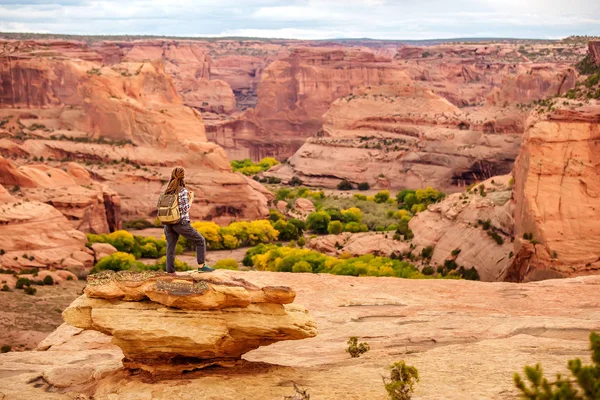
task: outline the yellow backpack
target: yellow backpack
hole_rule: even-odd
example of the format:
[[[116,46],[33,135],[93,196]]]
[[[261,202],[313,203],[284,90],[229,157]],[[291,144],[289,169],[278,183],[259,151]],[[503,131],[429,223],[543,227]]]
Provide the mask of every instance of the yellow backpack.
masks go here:
[[[181,217],[179,206],[179,194],[182,188],[181,187],[175,192],[177,193],[169,194],[162,193],[159,197],[157,204],[157,217],[160,223],[164,225],[169,224],[175,224],[181,221]],[[188,196],[190,205],[193,203],[194,193],[188,190]]]

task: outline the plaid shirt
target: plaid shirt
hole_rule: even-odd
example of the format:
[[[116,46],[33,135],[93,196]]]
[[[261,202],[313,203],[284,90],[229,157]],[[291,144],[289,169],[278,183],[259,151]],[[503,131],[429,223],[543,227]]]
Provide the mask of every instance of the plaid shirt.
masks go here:
[[[189,202],[189,196],[188,192],[186,188],[182,188],[182,189],[179,193],[179,209],[182,221],[190,221],[189,212],[191,205]]]

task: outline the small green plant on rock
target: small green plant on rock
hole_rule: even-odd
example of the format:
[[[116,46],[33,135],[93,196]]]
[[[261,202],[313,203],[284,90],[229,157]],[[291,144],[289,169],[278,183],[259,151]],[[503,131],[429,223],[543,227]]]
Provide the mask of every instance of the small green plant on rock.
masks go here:
[[[7,353],[11,351],[11,346],[6,344],[4,345],[0,348],[0,353]]]
[[[388,378],[384,377],[383,380],[385,388],[391,400],[407,400],[411,399],[415,383],[419,381],[418,371],[415,367],[406,365],[404,361],[400,361],[393,364],[389,367],[390,371],[390,377]]]
[[[43,280],[43,284],[46,285],[54,285],[54,280],[51,275],[46,275]]]
[[[528,385],[517,372],[513,379],[517,388],[522,392],[521,398],[531,400],[585,400],[600,399],[600,335],[594,332],[590,333],[590,347],[592,351],[592,365],[582,365],[580,358],[569,360],[568,367],[574,379],[565,378],[558,374],[554,382],[549,382],[543,375],[543,371],[539,363],[534,366],[526,366],[524,370]]]
[[[349,346],[346,350],[351,356],[352,358],[356,358],[360,357],[360,355],[365,353],[370,350],[370,346],[366,342],[358,343],[358,338],[356,337],[350,337],[350,339],[346,342]]]
[[[7,292],[11,291],[8,285],[6,284],[4,284],[0,290],[0,291]]]

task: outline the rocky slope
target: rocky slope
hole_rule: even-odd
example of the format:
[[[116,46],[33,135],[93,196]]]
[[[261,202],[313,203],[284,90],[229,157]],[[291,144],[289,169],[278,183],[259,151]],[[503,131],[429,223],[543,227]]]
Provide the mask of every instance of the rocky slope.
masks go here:
[[[310,138],[287,163],[272,169],[269,174],[289,181],[295,175],[308,185],[333,188],[343,179],[353,183],[368,182],[373,188],[421,188],[429,186],[444,190],[456,190],[473,182],[509,172],[518,153],[525,116],[524,112],[517,109],[501,109],[489,108],[479,113],[464,112],[445,99],[413,82],[405,73],[401,84],[390,86],[367,87],[356,90],[354,95],[336,100],[323,118],[323,130],[314,137]],[[331,169],[331,165],[344,165],[344,168]]]
[[[123,369],[121,349],[109,343],[110,338],[97,332],[62,327],[39,346],[40,351],[0,354],[0,393],[9,399],[71,399],[78,395],[100,399],[128,398],[237,399],[244,397],[279,399],[294,394],[292,381],[309,391],[311,397],[328,400],[343,398],[385,400],[387,396],[380,377],[389,374],[385,367],[401,359],[418,369],[421,380],[415,387],[415,399],[457,399],[473,398],[502,399],[518,397],[511,378],[525,366],[540,362],[547,376],[567,372],[566,360],[577,357],[589,362],[589,331],[600,329],[597,294],[600,277],[585,277],[521,284],[456,281],[421,281],[370,277],[360,278],[325,275],[257,272],[231,272],[232,276],[250,280],[260,286],[290,285],[297,292],[296,301],[306,306],[319,328],[319,335],[310,339],[277,343],[246,354],[238,367],[214,368],[185,374],[166,380],[153,379],[145,374],[132,374]],[[371,350],[355,360],[344,351],[349,336],[357,336],[361,342],[369,342]],[[188,319],[182,334],[192,332]],[[190,311],[179,311],[181,316]]]
[[[104,66],[92,60],[100,53],[81,55],[82,46],[75,46],[74,58],[59,57],[56,46],[46,53],[36,48],[14,48],[0,59],[0,77],[4,83],[0,92],[0,137],[0,150],[5,157],[11,157],[18,168],[52,183],[40,184],[46,189],[36,197],[45,202],[54,197],[50,190],[62,192],[63,183],[42,176],[62,173],[35,165],[36,159],[55,169],[62,168],[69,162],[85,163],[92,180],[121,196],[121,210],[125,218],[144,217],[152,218],[156,199],[169,174],[170,167],[183,164],[188,170],[188,182],[196,194],[197,206],[192,208],[193,217],[226,221],[236,218],[255,218],[265,215],[267,200],[264,189],[238,174],[232,174],[226,155],[220,147],[207,141],[203,121],[199,112],[184,105],[176,87],[160,61],[135,63],[126,62]],[[67,203],[64,192],[55,205]],[[103,229],[85,226],[82,230],[99,231]],[[88,57],[92,62],[76,58],[77,54]]]
[[[587,105],[573,101],[560,100],[548,110],[538,113],[531,118],[521,151],[515,165],[515,259],[510,268],[508,279],[515,281],[524,281],[600,273],[600,240],[598,234],[600,230],[600,173],[598,156],[600,112],[600,104],[591,100]]]

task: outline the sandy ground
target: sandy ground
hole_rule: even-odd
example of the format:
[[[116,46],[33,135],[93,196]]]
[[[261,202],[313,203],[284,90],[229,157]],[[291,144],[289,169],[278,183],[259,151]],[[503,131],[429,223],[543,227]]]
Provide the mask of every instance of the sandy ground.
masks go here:
[[[549,376],[559,372],[566,373],[567,360],[578,356],[589,363],[589,331],[600,329],[600,277],[588,277],[523,284],[420,280],[369,277],[359,278],[328,275],[222,271],[261,285],[289,285],[297,291],[296,302],[307,307],[319,327],[319,335],[313,339],[277,343],[246,354],[244,363],[232,369],[214,368],[165,379],[130,374],[120,368],[118,349],[84,350],[73,344],[60,347],[53,351],[0,354],[0,393],[11,399],[73,399],[73,393],[86,393],[96,399],[204,399],[209,400],[236,399],[282,399],[293,394],[292,381],[306,388],[313,399],[369,399],[382,400],[387,398],[382,381],[391,363],[402,359],[418,368],[421,378],[416,387],[414,399],[517,399],[511,376],[525,365],[540,362]],[[354,360],[345,351],[350,335],[369,343],[371,351]],[[92,384],[77,384],[76,371],[86,371],[79,381],[88,382],[93,375],[99,380]],[[61,388],[49,383],[53,378],[68,388]]]
[[[12,288],[12,292],[0,292],[0,333],[1,331],[0,345],[10,345],[13,351],[18,351],[34,349],[40,341],[57,328],[62,322],[61,313],[72,301],[80,295],[85,285],[85,281],[65,281],[61,285],[49,286],[34,286],[37,290],[36,295],[27,295],[23,291]]]

